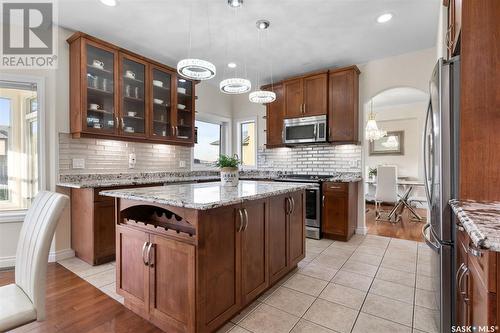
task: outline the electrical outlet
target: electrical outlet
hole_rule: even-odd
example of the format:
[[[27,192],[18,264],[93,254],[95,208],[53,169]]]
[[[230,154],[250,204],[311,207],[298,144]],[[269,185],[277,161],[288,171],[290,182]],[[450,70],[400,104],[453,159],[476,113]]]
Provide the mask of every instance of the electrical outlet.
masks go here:
[[[186,167],[186,161],[182,160],[180,160],[179,163],[179,167],[182,168]]]
[[[130,153],[129,156],[129,168],[131,169],[135,168],[136,162],[136,154],[134,153]]]
[[[75,169],[84,169],[85,167],[85,159],[81,158],[73,158],[72,161],[72,168]]]

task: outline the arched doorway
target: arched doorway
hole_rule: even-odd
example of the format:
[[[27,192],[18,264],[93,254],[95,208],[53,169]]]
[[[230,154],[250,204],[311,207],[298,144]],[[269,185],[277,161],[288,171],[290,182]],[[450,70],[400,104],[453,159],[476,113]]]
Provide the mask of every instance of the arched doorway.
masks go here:
[[[368,120],[373,117],[379,130],[385,131],[386,135],[381,138],[370,141],[365,137],[362,143],[363,147],[364,202],[365,206],[365,230],[370,234],[421,241],[421,228],[426,216],[426,203],[423,182],[422,139],[425,117],[429,96],[427,92],[411,87],[394,87],[380,92],[371,97],[363,106],[363,128],[364,132]],[[390,197],[398,198],[407,195],[406,201],[413,209],[401,207],[395,214],[388,215],[397,202],[384,202],[381,207],[376,207],[374,203],[382,201],[383,197],[380,192],[387,192],[388,184],[387,178],[396,177],[396,186],[389,186]],[[388,176],[384,173],[379,182],[377,172],[378,166],[390,171]],[[377,195],[377,186],[380,187]],[[412,214],[412,209],[417,213]],[[422,217],[420,221],[417,216]]]

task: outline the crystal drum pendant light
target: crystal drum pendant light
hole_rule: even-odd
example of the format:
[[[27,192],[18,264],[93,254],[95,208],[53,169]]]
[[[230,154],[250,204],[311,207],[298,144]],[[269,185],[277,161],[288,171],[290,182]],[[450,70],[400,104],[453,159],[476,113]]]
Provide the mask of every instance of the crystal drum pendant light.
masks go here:
[[[189,57],[178,62],[177,67],[177,72],[182,76],[189,79],[198,80],[208,80],[213,78],[216,74],[216,69],[215,65],[208,61],[200,59],[192,58]],[[192,2],[191,4],[189,20],[189,47],[188,54],[192,53],[191,52],[191,46],[192,6]],[[208,15],[208,7],[207,9],[208,31],[210,36],[210,27]],[[208,0],[207,0],[207,8],[208,6]]]
[[[254,91],[249,94],[249,98],[250,102],[261,104],[265,104],[270,103],[276,100],[276,96],[275,92],[258,89]],[[256,25],[258,30],[259,42],[259,46],[262,50],[261,36],[261,32],[268,29],[270,25],[270,22],[266,20],[257,20]],[[258,70],[257,75],[257,87],[261,86],[260,85],[260,74]],[[272,61],[271,64],[271,81],[273,81],[272,78]]]
[[[234,66],[227,66],[235,71],[235,77],[225,79],[221,81],[219,85],[221,92],[228,94],[241,94],[249,92],[251,89],[251,84],[250,80],[244,78],[238,77],[237,67],[235,63],[230,63]],[[235,23],[235,27],[238,21],[237,18],[237,12],[238,8],[243,4],[243,1],[235,0],[228,0],[229,7],[233,7],[234,13]],[[245,77],[246,75],[246,63],[245,65]],[[238,2],[237,6],[233,5]]]
[[[375,114],[373,111],[373,98],[371,101],[371,110],[368,116],[368,120],[366,126],[365,133],[366,139],[372,142],[386,136],[387,132],[382,130],[378,128],[375,118]]]

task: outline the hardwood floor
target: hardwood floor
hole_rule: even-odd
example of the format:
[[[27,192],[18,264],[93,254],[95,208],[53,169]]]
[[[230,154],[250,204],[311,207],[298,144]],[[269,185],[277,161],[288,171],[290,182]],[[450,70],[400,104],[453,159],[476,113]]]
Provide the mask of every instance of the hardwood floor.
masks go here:
[[[375,222],[375,209],[373,204],[366,204],[367,211],[365,217],[366,225],[368,229],[368,234],[384,236],[415,241],[423,242],[423,240],[421,232],[424,225],[425,221],[419,222],[411,221],[406,210],[403,213],[401,223],[392,223],[384,221]],[[426,216],[426,209],[416,209],[418,214],[424,217]],[[390,207],[383,207],[384,210],[390,210]]]
[[[41,322],[33,322],[13,330],[12,332],[69,332],[73,333],[82,332],[90,332],[94,333],[105,332],[163,332],[156,327],[132,312],[119,303],[59,264],[49,262],[47,273],[47,287],[46,320]],[[0,271],[0,286],[14,282],[14,271]]]

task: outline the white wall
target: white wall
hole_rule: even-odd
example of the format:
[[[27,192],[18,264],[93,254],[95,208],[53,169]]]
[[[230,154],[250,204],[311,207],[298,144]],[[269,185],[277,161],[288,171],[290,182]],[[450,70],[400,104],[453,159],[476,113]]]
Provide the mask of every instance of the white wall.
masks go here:
[[[425,120],[425,114],[427,107],[427,102],[421,102],[417,103],[407,104],[374,109],[378,126],[382,129],[388,131],[404,131],[404,155],[369,155],[369,146],[367,140],[364,141],[365,165],[372,168],[382,164],[397,165],[399,177],[410,177],[419,179],[423,179],[422,144],[422,133]]]

